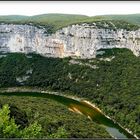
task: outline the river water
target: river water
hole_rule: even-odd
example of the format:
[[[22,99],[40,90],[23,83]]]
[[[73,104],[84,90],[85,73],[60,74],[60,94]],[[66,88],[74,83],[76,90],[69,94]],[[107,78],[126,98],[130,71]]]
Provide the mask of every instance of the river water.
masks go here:
[[[135,138],[134,136],[124,129],[123,128],[108,117],[103,114],[100,109],[96,107],[88,102],[83,100],[78,100],[67,97],[54,94],[43,93],[33,92],[9,92],[7,93],[0,93],[0,95],[13,96],[27,96],[40,97],[52,99],[58,102],[67,106],[69,110],[73,111],[74,112],[82,114],[86,116],[93,121],[103,126],[110,135],[115,138]]]

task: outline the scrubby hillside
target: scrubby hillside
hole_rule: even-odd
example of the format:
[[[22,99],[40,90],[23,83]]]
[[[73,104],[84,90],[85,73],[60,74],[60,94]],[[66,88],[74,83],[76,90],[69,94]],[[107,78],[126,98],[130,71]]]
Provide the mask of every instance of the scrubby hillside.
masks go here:
[[[111,19],[116,20],[124,20],[131,23],[139,25],[140,23],[140,14],[131,14],[129,15],[107,15],[99,16],[99,18]],[[94,17],[93,16],[93,18],[94,18]]]
[[[139,19],[139,14],[131,15],[109,15],[97,16],[91,17],[83,15],[79,15],[61,14],[42,14],[44,15],[28,16],[13,15],[5,16],[0,16],[0,23],[4,23],[23,24],[31,24],[35,25],[39,27],[41,25],[47,28],[47,29],[49,28],[51,32],[53,32],[57,31],[57,30],[62,28],[73,24],[88,23],[96,22],[99,23],[99,22],[102,23],[101,21],[112,22],[116,25],[116,27],[125,29],[128,26],[133,29],[133,27],[139,27],[140,20]]]
[[[42,14],[44,15],[28,16],[22,16],[16,15],[18,16],[0,16],[0,22],[3,23],[7,23],[11,24],[9,23],[18,24],[31,24],[35,25],[39,27],[39,25],[45,26],[47,29],[50,28],[52,28],[49,30],[55,31],[63,27],[67,26],[71,24],[77,23],[83,20],[88,18],[88,16],[81,15],[77,15],[61,14]]]

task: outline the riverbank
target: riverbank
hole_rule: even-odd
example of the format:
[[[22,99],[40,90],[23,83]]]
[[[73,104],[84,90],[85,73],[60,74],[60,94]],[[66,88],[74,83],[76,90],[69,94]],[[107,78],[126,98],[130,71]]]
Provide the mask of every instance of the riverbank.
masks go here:
[[[123,129],[124,129],[129,133],[133,135],[135,135],[133,136],[137,139],[139,139],[137,135],[135,134],[133,134],[133,132],[129,130],[129,129],[124,127],[120,124],[118,123],[113,119],[108,116],[104,113],[97,107],[96,108],[95,104],[93,104],[86,100],[82,100],[81,102],[85,103],[90,106],[94,108],[98,111],[104,115],[106,115],[104,116],[111,120],[115,123],[116,123]],[[92,118],[88,116],[89,120],[90,119]]]
[[[60,92],[55,92],[46,90],[38,89],[38,88],[22,87],[23,88],[19,87],[13,87],[11,88],[4,88],[0,89],[0,92],[10,92],[8,93],[13,92],[37,92],[45,94],[45,93],[49,94],[56,95],[68,98],[70,98],[70,96],[65,95],[58,93]],[[89,102],[89,101],[78,98],[74,97],[76,96],[71,96],[71,99],[73,99],[85,104],[86,104],[91,107],[98,111],[106,117],[113,121],[113,122],[117,124],[123,129],[132,135],[134,135],[134,137],[138,139],[138,137],[131,132],[131,131],[126,128],[122,127],[119,123],[117,123],[112,119],[108,116],[103,113],[99,108],[95,106],[96,105]],[[86,115],[81,112],[81,111],[74,107],[68,109],[74,112],[76,112],[80,114]],[[88,115],[86,116],[90,119],[92,119],[90,115]]]

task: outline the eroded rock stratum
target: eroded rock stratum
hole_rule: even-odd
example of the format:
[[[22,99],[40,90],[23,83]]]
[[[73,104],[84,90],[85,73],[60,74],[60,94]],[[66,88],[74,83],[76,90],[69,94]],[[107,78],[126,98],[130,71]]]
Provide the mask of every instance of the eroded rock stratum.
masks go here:
[[[131,50],[136,56],[140,56],[140,29],[134,30],[129,31],[125,29],[113,29],[97,28],[95,24],[93,23],[91,24],[85,23],[81,24],[77,24],[68,26],[61,29],[52,34],[48,33],[46,28],[43,27],[39,28],[35,26],[31,25],[24,25],[4,24],[0,24],[0,52],[4,53],[11,52],[31,53],[35,53],[40,54],[47,57],[61,57],[61,58],[70,56],[84,58],[92,58],[96,57],[96,51],[102,48],[127,48]]]

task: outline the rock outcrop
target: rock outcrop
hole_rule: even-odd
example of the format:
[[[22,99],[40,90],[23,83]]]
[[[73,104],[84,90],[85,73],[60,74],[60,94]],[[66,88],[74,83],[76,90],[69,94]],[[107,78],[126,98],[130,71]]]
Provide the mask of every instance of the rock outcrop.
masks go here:
[[[136,56],[140,56],[140,29],[133,31],[128,31],[125,29],[115,29],[117,30],[112,29],[98,28],[95,23],[91,24],[85,23],[81,24],[78,24],[69,26],[57,31],[56,33],[49,35],[44,27],[39,28],[35,26],[31,25],[24,25],[4,24],[0,24],[0,52],[3,53],[12,52],[31,53],[35,53],[40,54],[44,56],[51,57],[61,57],[61,58],[70,56],[84,58],[92,58],[96,57],[96,51],[102,48],[127,48],[131,50]]]

